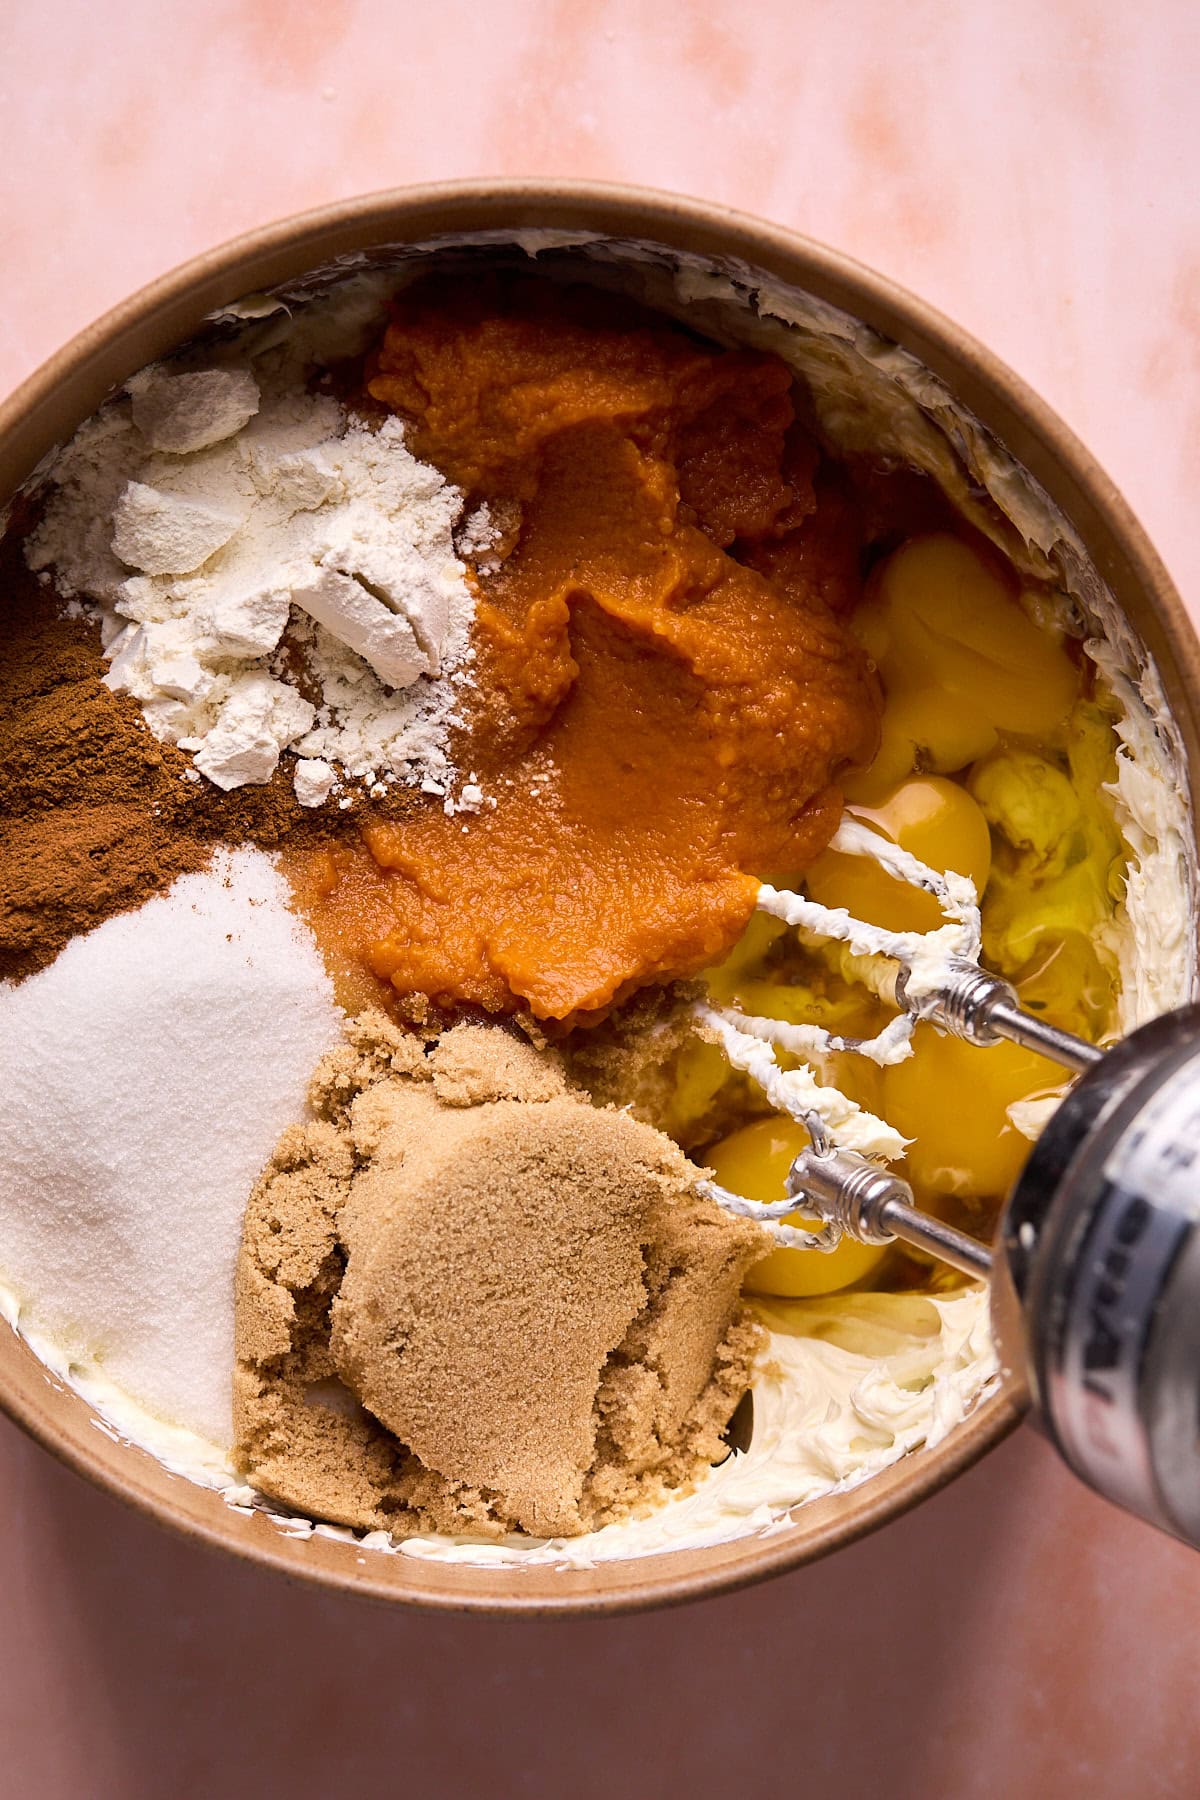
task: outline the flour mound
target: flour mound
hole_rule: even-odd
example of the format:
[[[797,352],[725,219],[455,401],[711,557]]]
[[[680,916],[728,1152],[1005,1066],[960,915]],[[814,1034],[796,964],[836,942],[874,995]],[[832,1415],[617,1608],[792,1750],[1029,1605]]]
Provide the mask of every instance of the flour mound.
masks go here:
[[[339,778],[450,786],[455,776],[446,749],[460,687],[467,681],[474,592],[453,539],[465,505],[462,493],[407,451],[400,421],[368,422],[307,385],[304,344],[299,342],[223,368],[143,370],[119,397],[81,427],[53,465],[44,516],[27,543],[27,560],[34,571],[52,571],[58,593],[98,611],[113,691],[133,695],[156,737],[193,753],[199,773],[222,789],[270,782],[283,752],[336,766]],[[468,556],[482,556],[496,533],[489,519],[476,512],[464,537]],[[301,775],[302,804],[320,804],[308,775]]]

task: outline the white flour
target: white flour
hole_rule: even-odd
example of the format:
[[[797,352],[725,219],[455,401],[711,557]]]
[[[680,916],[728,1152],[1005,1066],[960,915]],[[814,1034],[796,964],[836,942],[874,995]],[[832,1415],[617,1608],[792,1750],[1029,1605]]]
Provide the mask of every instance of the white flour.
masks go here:
[[[445,749],[459,687],[467,678],[473,593],[451,536],[463,508],[463,494],[407,452],[400,421],[388,418],[377,430],[349,417],[333,399],[305,391],[301,347],[283,345],[242,366],[173,372],[155,367],[133,378],[124,394],[83,425],[57,459],[44,518],[26,548],[31,568],[51,571],[60,594],[98,607],[112,688],[135,696],[154,735],[192,752],[199,772],[222,789],[269,781],[285,749],[373,786],[383,777],[450,788],[455,777]],[[302,803],[318,806],[337,784],[310,769],[297,776]],[[494,539],[490,521],[482,510],[468,522],[468,554],[482,553]],[[295,662],[280,647],[288,625],[307,665],[306,693],[294,683]]]

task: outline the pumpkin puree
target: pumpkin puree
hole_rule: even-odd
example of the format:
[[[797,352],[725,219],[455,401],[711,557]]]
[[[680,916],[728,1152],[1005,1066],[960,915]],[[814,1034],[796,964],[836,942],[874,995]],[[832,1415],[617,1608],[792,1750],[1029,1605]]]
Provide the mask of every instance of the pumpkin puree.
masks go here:
[[[718,349],[658,316],[608,296],[524,277],[425,282],[401,296],[368,376],[368,394],[408,420],[410,447],[512,525],[492,572],[478,574],[474,682],[457,759],[489,797],[479,813],[447,815],[435,799],[404,818],[368,820],[360,849],[327,853],[309,868],[307,890],[316,928],[405,994],[579,1023],[646,983],[687,976],[725,954],[750,917],[760,876],[797,874],[827,845],[840,813],[839,773],[872,757],[878,739],[879,697],[869,668],[838,613],[853,605],[857,579],[822,552],[814,441],[796,421],[791,372],[770,356]]]

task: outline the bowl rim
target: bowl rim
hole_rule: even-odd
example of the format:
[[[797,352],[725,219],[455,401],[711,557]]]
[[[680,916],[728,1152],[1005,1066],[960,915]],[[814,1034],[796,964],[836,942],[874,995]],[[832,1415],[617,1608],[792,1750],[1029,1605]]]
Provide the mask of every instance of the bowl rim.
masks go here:
[[[908,350],[930,369],[1038,481],[1077,529],[1095,563],[1154,657],[1185,743],[1191,787],[1200,769],[1200,648],[1180,596],[1130,508],[1091,453],[1023,380],[965,330],[886,276],[800,233],[730,207],[651,188],[593,181],[482,177],[380,191],[328,203],[245,232],[155,278],[77,333],[0,403],[0,496],[14,495],[42,459],[135,370],[182,342],[216,309],[354,253],[456,233],[553,228],[640,240],[695,254],[738,259],[774,279],[818,295]],[[698,1550],[674,1550],[598,1565],[589,1573],[555,1570],[486,1571],[407,1557],[361,1553],[330,1538],[289,1538],[258,1515],[248,1523],[210,1491],[182,1483],[220,1508],[220,1515],[179,1492],[152,1457],[87,1429],[91,1409],[51,1375],[14,1331],[0,1339],[0,1409],[73,1471],[188,1540],[326,1587],[429,1609],[524,1615],[614,1613],[714,1596],[799,1566],[878,1528],[935,1492],[998,1444],[1018,1423],[1029,1401],[1024,1379],[1013,1369],[936,1448],[917,1450],[859,1486],[849,1510],[834,1496],[807,1503],[789,1528]]]

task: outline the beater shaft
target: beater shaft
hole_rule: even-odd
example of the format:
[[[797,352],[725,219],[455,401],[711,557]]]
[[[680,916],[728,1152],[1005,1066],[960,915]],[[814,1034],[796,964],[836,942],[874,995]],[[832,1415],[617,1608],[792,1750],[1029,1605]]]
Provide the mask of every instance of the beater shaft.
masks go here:
[[[916,1208],[909,1185],[856,1152],[842,1150],[820,1153],[810,1147],[802,1151],[792,1164],[787,1181],[787,1192],[805,1210],[862,1242],[881,1245],[899,1239],[951,1265],[970,1276],[986,1279],[991,1273],[992,1257],[989,1247]]]
[[[841,1096],[818,1087],[803,1065],[811,1052],[858,1052],[884,1064],[910,1054],[914,1021],[922,1021],[982,1049],[1006,1040],[1041,1054],[1076,1074],[1102,1061],[1103,1051],[1024,1009],[1012,984],[973,961],[982,937],[976,889],[965,878],[937,872],[852,819],[844,820],[834,841],[835,850],[873,857],[887,873],[934,896],[946,923],[934,933],[890,933],[789,891],[761,886],[757,905],[788,925],[847,945],[855,954],[899,965],[892,992],[901,1014],[872,1040],[847,1040],[815,1026],[800,1026],[705,1006],[697,1008],[703,1023],[718,1037],[734,1065],[757,1080],[771,1104],[804,1126],[813,1141],[790,1165],[786,1201],[754,1202],[709,1182],[704,1191],[727,1210],[760,1220],[784,1247],[831,1251],[843,1233],[863,1243],[885,1244],[898,1239],[975,1277],[989,1278],[993,1260],[990,1248],[917,1208],[909,1185],[866,1156],[833,1145],[842,1132],[829,1131],[821,1106]],[[888,1125],[846,1102],[851,1126],[870,1125],[878,1138],[887,1132],[899,1152],[905,1143]],[[791,1210],[820,1220],[816,1233],[787,1222]],[[800,1072],[780,1066],[776,1051],[801,1059]]]
[[[1005,1039],[1041,1054],[1078,1073],[1098,1062],[1104,1053],[1100,1049],[1021,1008],[1015,989],[1004,979],[966,960],[953,964],[936,992],[908,997],[910,977],[906,970],[896,979],[896,1001],[911,1012],[975,1046],[986,1047]]]

